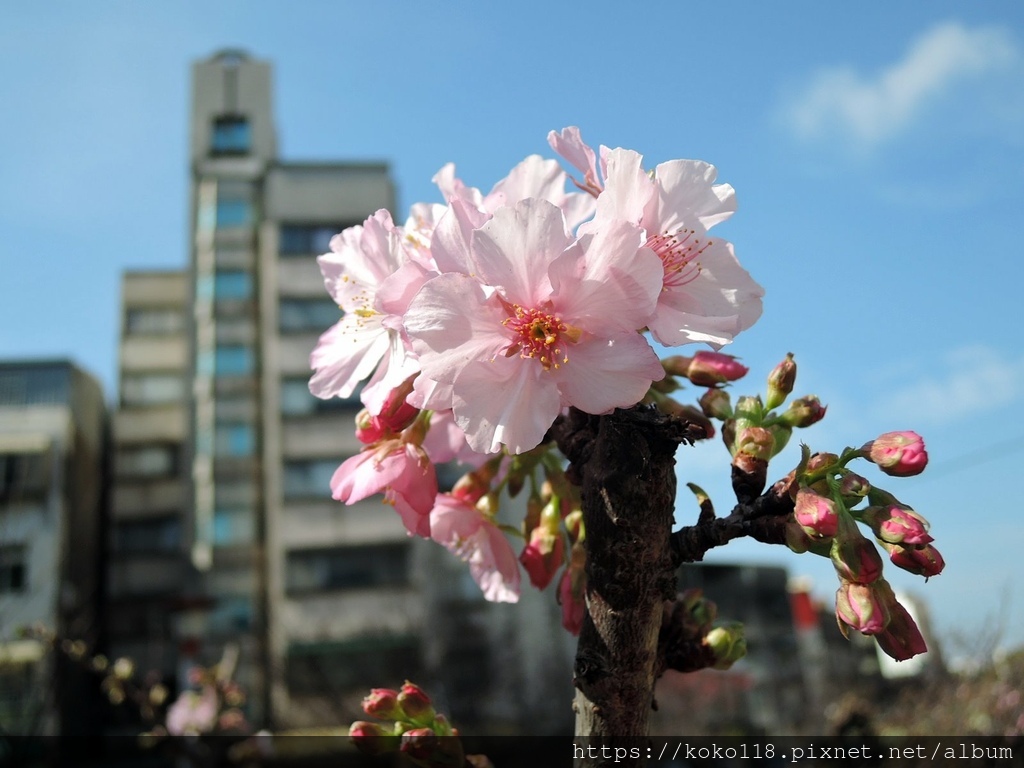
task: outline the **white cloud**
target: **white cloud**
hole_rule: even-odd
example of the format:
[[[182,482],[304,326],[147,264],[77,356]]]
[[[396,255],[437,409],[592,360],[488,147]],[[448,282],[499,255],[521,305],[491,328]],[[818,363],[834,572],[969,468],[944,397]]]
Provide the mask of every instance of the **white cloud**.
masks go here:
[[[1008,67],[1020,59],[1020,51],[1014,39],[1007,30],[997,27],[968,28],[957,22],[947,22],[932,28],[913,41],[903,58],[869,77],[848,66],[828,68],[818,72],[807,87],[789,105],[785,113],[786,121],[800,138],[817,138],[836,132],[868,147],[895,136],[905,129],[930,105],[936,102],[955,85]]]
[[[934,376],[920,379],[893,392],[878,405],[879,414],[896,414],[907,423],[948,423],[973,414],[1006,406],[1024,395],[1024,358],[1008,358],[990,347],[972,346],[955,349],[946,356],[943,370]]]

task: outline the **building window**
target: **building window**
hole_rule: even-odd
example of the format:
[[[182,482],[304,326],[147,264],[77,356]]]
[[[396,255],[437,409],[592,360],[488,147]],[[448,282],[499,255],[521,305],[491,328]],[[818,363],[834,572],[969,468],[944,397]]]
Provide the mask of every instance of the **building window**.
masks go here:
[[[331,497],[330,481],[339,464],[338,459],[315,459],[311,460],[293,460],[285,462],[283,468],[283,497],[288,500]]]
[[[251,204],[248,200],[230,199],[218,199],[216,211],[216,224],[218,229],[241,228],[249,226],[253,220]]]
[[[117,523],[115,527],[115,546],[119,552],[129,554],[175,553],[182,551],[182,528],[181,519],[175,515],[135,521]]]
[[[303,416],[323,413],[345,411],[357,411],[363,407],[359,399],[361,388],[360,384],[349,398],[335,398],[323,399],[315,396],[310,392],[308,377],[282,379],[280,393],[280,409],[282,414],[286,416]]]
[[[46,493],[49,470],[47,453],[0,453],[0,503],[33,499],[37,500],[43,498]]]
[[[168,308],[166,309],[129,309],[126,314],[125,321],[125,329],[127,334],[152,335],[175,334],[184,330],[184,315],[181,310]]]
[[[225,115],[214,119],[211,146],[212,155],[237,155],[249,153],[251,147],[251,128],[247,118],[239,115]]]
[[[214,370],[216,376],[240,376],[251,375],[255,369],[255,361],[252,348],[246,345],[218,345],[215,352]]]
[[[218,270],[214,277],[214,300],[242,300],[251,298],[253,291],[253,283],[251,274],[245,271],[237,270]]]
[[[124,406],[146,405],[158,405],[183,402],[185,398],[185,378],[179,374],[132,374],[123,376],[121,399]]]
[[[115,474],[120,478],[149,478],[175,475],[178,470],[179,447],[175,445],[156,445],[130,449],[125,448],[118,451],[115,456]]]
[[[330,251],[330,242],[334,235],[346,228],[348,224],[329,225],[321,224],[284,224],[280,230],[279,252],[281,256],[308,256],[324,254]]]
[[[290,593],[374,588],[405,585],[409,583],[408,564],[409,547],[406,543],[394,544],[292,551],[287,553],[286,572],[286,590]]]
[[[27,554],[25,545],[6,545],[0,547],[0,594],[23,592],[27,589]]]
[[[221,422],[216,424],[214,432],[214,454],[223,457],[239,457],[250,456],[255,453],[255,432],[251,424],[240,422]]]
[[[319,333],[334,325],[341,318],[342,312],[336,303],[329,298],[281,298],[279,305],[279,329],[282,333],[315,331]]]
[[[214,510],[212,541],[215,546],[227,546],[249,544],[255,541],[255,516],[251,507],[231,507]]]
[[[255,220],[252,185],[246,182],[225,180],[218,183],[215,220],[217,229],[243,228],[251,226]]]
[[[214,486],[214,504],[216,509],[227,509],[239,507],[251,508],[255,506],[257,495],[254,480],[250,478],[240,478],[216,474]]]

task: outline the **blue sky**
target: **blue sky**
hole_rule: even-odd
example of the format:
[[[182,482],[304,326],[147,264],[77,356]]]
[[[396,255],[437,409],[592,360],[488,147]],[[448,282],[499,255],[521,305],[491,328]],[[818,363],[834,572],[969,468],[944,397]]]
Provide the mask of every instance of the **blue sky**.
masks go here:
[[[918,429],[927,439],[933,464],[925,475],[885,486],[930,519],[948,571],[927,584],[894,574],[892,581],[925,597],[941,637],[967,652],[1002,622],[1004,644],[1024,644],[1024,525],[1016,486],[1024,453],[1024,353],[1021,291],[1024,273],[1024,5],[1014,2],[861,5],[803,2],[712,4],[648,2],[640,12],[612,2],[464,4],[459,12],[401,2],[70,2],[7,3],[0,12],[0,300],[0,358],[70,356],[98,376],[114,399],[120,275],[127,268],[181,268],[187,259],[187,116],[190,63],[224,47],[242,47],[273,63],[280,153],[286,159],[381,159],[391,162],[402,211],[417,200],[438,200],[429,178],[451,160],[467,183],[487,189],[528,153],[548,154],[546,131],[575,123],[589,142],[637,149],[653,164],[680,156],[708,160],[738,192],[739,213],[716,231],[732,240],[743,263],[767,290],[764,318],[729,349],[751,367],[750,388],[789,350],[800,364],[799,393],[816,392],[830,405],[827,419],[803,435],[813,448],[839,450],[891,429]],[[724,449],[712,444],[680,455],[680,477],[706,486],[724,510],[728,505]],[[716,557],[778,563],[813,577],[822,596],[835,590],[829,564],[742,543]],[[789,451],[772,474],[781,476],[793,462]],[[680,521],[690,515],[681,495]]]

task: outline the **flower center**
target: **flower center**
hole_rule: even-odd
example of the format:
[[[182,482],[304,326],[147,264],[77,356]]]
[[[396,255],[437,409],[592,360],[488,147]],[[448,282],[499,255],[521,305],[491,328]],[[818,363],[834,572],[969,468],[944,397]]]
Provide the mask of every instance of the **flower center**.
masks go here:
[[[697,278],[702,270],[699,257],[713,242],[709,239],[696,237],[695,230],[681,229],[671,233],[667,232],[649,237],[645,245],[652,249],[662,261],[664,269],[664,279],[663,290],[682,286]]]
[[[566,341],[574,343],[578,341],[581,335],[581,330],[565,323],[557,316],[543,310],[525,308],[517,304],[507,305],[510,316],[501,322],[512,333],[513,339],[505,354],[509,356],[518,352],[522,359],[530,358],[538,360],[545,370],[557,369],[563,364],[568,362],[568,355],[564,345]]]

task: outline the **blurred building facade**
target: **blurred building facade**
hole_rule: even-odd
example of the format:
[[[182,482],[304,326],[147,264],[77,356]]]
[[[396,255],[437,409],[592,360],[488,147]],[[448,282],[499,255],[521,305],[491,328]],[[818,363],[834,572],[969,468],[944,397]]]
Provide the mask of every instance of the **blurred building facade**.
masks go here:
[[[143,669],[158,669],[165,679],[184,686],[189,665],[214,663],[230,644],[240,649],[237,679],[249,693],[248,710],[254,722],[280,729],[352,720],[368,687],[401,683],[406,677],[433,683],[464,721],[515,723],[516,712],[543,711],[546,706],[570,714],[569,644],[562,639],[553,599],[546,593],[526,608],[534,624],[546,622],[565,652],[555,679],[564,683],[564,698],[553,700],[541,679],[536,642],[551,644],[522,630],[522,606],[488,606],[458,561],[437,545],[408,537],[399,517],[375,498],[347,507],[330,498],[330,480],[341,461],[361,449],[352,429],[359,398],[320,400],[309,393],[309,356],[320,335],[342,315],[327,293],[315,257],[328,251],[331,236],[382,208],[395,209],[395,191],[384,163],[288,163],[277,158],[269,64],[238,51],[225,51],[194,65],[190,138],[190,266],[179,272],[126,273],[122,298],[121,395],[116,418],[109,638],[111,653],[132,655]],[[481,696],[496,685],[503,695],[480,707]]]
[[[0,363],[0,719],[4,732],[52,735],[84,734],[97,727],[83,706],[91,679],[59,655],[49,654],[43,641],[22,635],[19,630],[37,625],[65,637],[79,637],[94,644],[101,641],[103,526],[107,487],[108,425],[106,408],[99,383],[91,376],[65,360]]]

